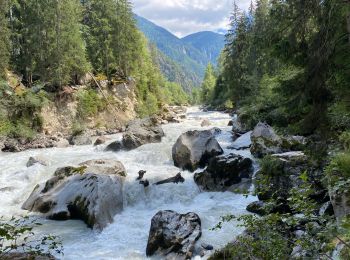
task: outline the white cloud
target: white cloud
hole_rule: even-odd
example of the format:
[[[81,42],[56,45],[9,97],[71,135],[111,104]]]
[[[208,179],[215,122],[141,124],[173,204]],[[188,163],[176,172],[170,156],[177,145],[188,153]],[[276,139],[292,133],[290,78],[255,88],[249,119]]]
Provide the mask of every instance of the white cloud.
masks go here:
[[[222,29],[227,28],[230,12],[231,14],[232,8],[233,0],[133,0],[134,8],[135,13],[146,18],[170,31],[180,37],[188,35],[188,34],[200,31],[216,31]],[[251,0],[236,0],[237,3],[241,9],[247,10]]]

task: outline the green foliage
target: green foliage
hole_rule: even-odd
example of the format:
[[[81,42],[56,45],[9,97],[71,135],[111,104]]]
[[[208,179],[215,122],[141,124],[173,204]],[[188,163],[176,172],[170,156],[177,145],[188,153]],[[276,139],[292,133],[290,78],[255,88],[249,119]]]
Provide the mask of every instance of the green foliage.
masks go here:
[[[213,93],[215,85],[216,79],[215,72],[214,74],[214,69],[211,63],[209,63],[206,70],[203,82],[201,88],[201,98],[202,102],[209,104],[212,100],[213,98]]]
[[[326,171],[326,181],[329,186],[335,191],[346,191],[350,189],[350,152],[345,152],[347,153],[341,153],[335,156],[327,167],[325,173]]]
[[[108,104],[107,103],[104,98],[99,96],[96,91],[97,90],[89,89],[87,90],[79,90],[78,95],[78,114],[81,119],[86,119],[87,117],[91,117],[95,116],[100,112],[106,109]]]
[[[0,109],[2,112],[0,116],[0,135],[18,138],[33,139],[38,131],[40,131],[42,127],[42,119],[40,113],[43,106],[49,102],[45,93],[41,91],[37,93],[34,93],[30,90],[26,90],[19,94],[15,94],[7,84],[0,85]]]
[[[13,67],[24,76],[24,80],[31,86],[34,80],[38,78],[46,84],[57,86],[61,86],[69,83],[85,73],[89,68],[85,55],[84,43],[81,34],[81,17],[80,1],[76,0],[48,1],[44,3],[33,0],[25,1],[19,0],[12,7],[11,29],[12,27],[12,42],[15,50],[12,54]]]
[[[350,52],[346,22],[350,6],[346,3],[333,0],[321,1],[314,0],[310,1],[295,0],[287,1],[277,1],[259,0],[256,4],[256,9],[252,8],[249,14],[241,12],[236,4],[231,19],[231,27],[226,37],[227,44],[225,48],[220,66],[220,71],[214,92],[213,105],[220,106],[228,100],[234,101],[237,108],[247,111],[247,123],[257,123],[257,119],[282,127],[288,126],[291,132],[301,134],[310,134],[320,130],[324,134],[326,129],[344,130],[350,127],[349,114],[350,81],[347,64],[350,64]]]
[[[5,77],[5,71],[8,67],[9,57],[10,55],[9,50],[10,48],[9,43],[9,39],[10,33],[8,29],[8,22],[6,16],[6,14],[8,10],[8,1],[6,0],[0,0],[0,80]]]
[[[350,152],[350,131],[346,131],[344,132],[340,135],[339,139],[343,146],[344,150]]]
[[[315,216],[315,211],[318,210],[318,205],[310,196],[314,192],[310,184],[307,183],[307,175],[305,173],[300,176],[301,181],[306,182],[299,187],[291,190],[288,200],[290,206],[293,211],[301,214],[283,213],[271,213],[265,216],[261,217],[255,215],[231,216],[225,216],[213,230],[222,228],[222,223],[234,220],[238,222],[240,226],[246,229],[244,234],[237,237],[233,243],[228,245],[223,249],[216,252],[210,259],[289,259],[295,257],[299,259],[296,255],[291,255],[293,248],[301,247],[301,258],[313,259],[318,258],[329,258],[330,243],[337,233],[333,219],[327,215],[321,216]],[[294,230],[300,230],[305,231],[300,235],[295,235]]]
[[[87,43],[87,53],[96,73],[104,73],[110,80],[112,73],[116,73],[121,77],[126,77],[130,72],[134,61],[137,57],[140,38],[138,31],[137,33],[136,25],[134,20],[130,2],[126,0],[113,1],[113,0],[100,1],[96,0],[83,1],[84,13],[84,21],[85,29],[84,36]]]
[[[0,220],[0,259],[10,259],[12,253],[21,252],[33,257],[38,256],[46,256],[54,253],[57,254],[63,254],[63,247],[57,236],[47,235],[39,237],[34,233],[33,227],[42,225],[26,218],[20,219],[12,218],[11,220],[7,221],[2,218]]]

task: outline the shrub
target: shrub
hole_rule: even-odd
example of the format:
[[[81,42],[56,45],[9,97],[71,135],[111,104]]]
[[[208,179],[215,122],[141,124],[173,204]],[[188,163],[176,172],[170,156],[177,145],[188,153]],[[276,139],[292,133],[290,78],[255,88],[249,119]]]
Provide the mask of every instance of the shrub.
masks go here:
[[[78,110],[79,116],[83,119],[97,115],[99,111],[100,112],[107,108],[107,102],[101,97],[95,91],[91,89],[87,90],[80,90],[78,94]]]
[[[347,153],[342,153],[335,156],[327,167],[326,170],[326,180],[328,185],[332,187],[332,189],[337,190],[344,190],[350,189],[350,152],[345,152]]]
[[[339,139],[343,146],[344,150],[349,151],[350,151],[350,131],[346,131],[344,132],[340,135]]]

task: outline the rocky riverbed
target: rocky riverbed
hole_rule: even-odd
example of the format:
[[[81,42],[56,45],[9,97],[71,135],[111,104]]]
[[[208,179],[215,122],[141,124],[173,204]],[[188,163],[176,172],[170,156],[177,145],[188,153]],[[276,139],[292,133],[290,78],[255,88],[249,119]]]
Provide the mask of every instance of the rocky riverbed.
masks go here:
[[[250,132],[234,141],[232,126],[228,126],[231,115],[217,112],[202,112],[196,108],[189,108],[186,120],[183,115],[180,122],[162,125],[162,131],[152,125],[148,131],[140,131],[139,127],[129,127],[134,131],[124,139],[132,141],[133,147],[121,147],[116,151],[112,149],[106,149],[111,143],[119,142],[123,144],[123,134],[116,134],[99,140],[98,145],[94,147],[96,137],[87,145],[24,151],[17,153],[0,153],[0,186],[2,215],[6,217],[25,215],[29,213],[21,208],[38,212],[29,214],[44,224],[36,230],[39,234],[52,233],[61,237],[64,245],[64,259],[146,259],[146,254],[146,248],[151,248],[147,253],[156,259],[165,255],[176,255],[183,258],[198,257],[207,257],[215,250],[223,246],[243,231],[235,222],[227,224],[219,231],[209,230],[220,221],[220,217],[229,214],[247,214],[246,207],[258,198],[251,196],[246,197],[241,194],[232,192],[231,186],[241,183],[243,177],[249,180],[257,169],[256,162],[250,152]],[[173,144],[181,142],[180,135],[192,131],[190,136],[198,136],[197,141],[183,139],[186,147],[178,150],[192,149],[195,153],[187,153],[177,156]],[[108,208],[109,197],[100,198],[94,207],[97,198],[94,192],[100,188],[102,193],[109,184],[118,186],[114,193],[108,193],[115,203]],[[233,179],[227,176],[227,167],[234,165],[239,173]],[[209,165],[207,173],[200,184],[194,180],[195,174],[204,174],[204,168]],[[175,167],[173,158],[181,165],[186,165],[182,160],[194,162],[191,167]],[[210,169],[217,164],[221,165],[226,171],[213,173]],[[162,235],[167,244],[154,244]],[[57,169],[69,166],[71,170],[57,173]],[[174,117],[170,115],[161,119],[165,124]],[[203,188],[203,180],[210,183],[210,189]],[[106,214],[98,215],[95,211],[107,209]],[[173,227],[180,223],[187,229],[183,230]],[[169,232],[177,233],[176,239],[169,236]],[[200,145],[204,139],[209,140],[208,145]],[[117,168],[113,166],[118,160],[121,164]],[[191,239],[178,240],[183,235]],[[250,189],[251,181],[244,185]],[[148,138],[146,142],[142,142],[144,135]],[[56,221],[51,219],[59,219],[67,221]]]

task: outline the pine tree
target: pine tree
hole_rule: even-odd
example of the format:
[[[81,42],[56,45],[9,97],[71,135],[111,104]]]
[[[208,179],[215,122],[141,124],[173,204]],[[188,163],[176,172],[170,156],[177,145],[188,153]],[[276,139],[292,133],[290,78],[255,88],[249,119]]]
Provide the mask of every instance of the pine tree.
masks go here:
[[[140,35],[136,27],[136,22],[133,17],[132,7],[129,1],[125,0],[108,0],[104,1],[94,0],[89,0],[84,3],[85,14],[84,22],[86,26],[85,37],[87,43],[88,55],[96,72],[105,74],[110,79],[111,74],[116,72],[119,76],[124,77],[130,74],[133,67],[133,63],[138,57],[140,47]]]
[[[89,66],[85,56],[85,49],[81,34],[81,15],[80,2],[77,0],[57,0],[53,1],[47,0],[40,1],[36,0],[18,0],[18,4],[13,7],[13,20],[12,22],[14,33],[12,40],[16,50],[13,54],[13,62],[17,71],[22,74],[29,85],[32,85],[33,81],[39,79],[42,83],[57,86],[61,86],[75,80],[88,70]]]
[[[213,98],[213,94],[216,81],[216,78],[213,66],[210,62],[207,66],[203,82],[201,88],[201,95],[202,101],[209,104],[212,100]]]
[[[0,79],[4,77],[5,75],[5,69],[8,68],[9,56],[9,38],[8,21],[6,15],[8,11],[8,1],[6,0],[0,0]]]

